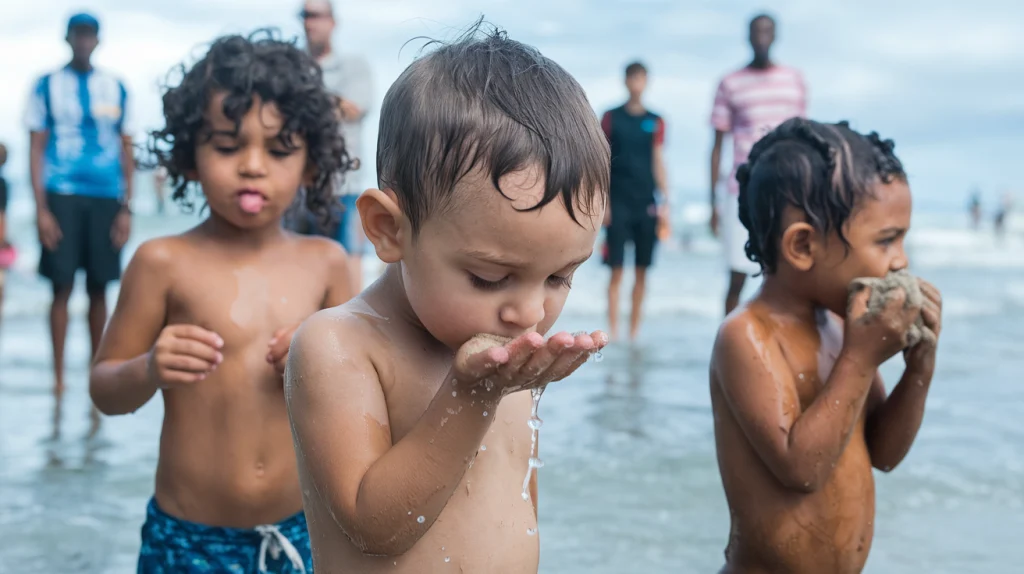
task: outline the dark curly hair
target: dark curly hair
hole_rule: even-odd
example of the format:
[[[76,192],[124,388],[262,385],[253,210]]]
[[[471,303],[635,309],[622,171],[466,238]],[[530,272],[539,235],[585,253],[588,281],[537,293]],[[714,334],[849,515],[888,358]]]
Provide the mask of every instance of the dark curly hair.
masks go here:
[[[876,132],[864,135],[852,130],[847,122],[827,124],[796,117],[785,122],[766,135],[752,147],[747,163],[740,166],[736,176],[739,183],[739,219],[750,234],[744,250],[748,258],[761,266],[762,272],[773,273],[777,268],[784,210],[789,205],[804,211],[809,223],[824,234],[835,230],[845,247],[850,247],[843,228],[862,200],[874,196],[876,184],[897,180],[905,182],[907,177],[901,162],[894,153],[894,143],[890,140],[882,140]]]
[[[456,184],[475,168],[484,170],[499,193],[506,196],[499,183],[502,176],[536,164],[544,171],[545,192],[535,205],[520,211],[536,210],[559,198],[575,222],[577,210],[591,215],[606,202],[609,184],[610,155],[608,142],[582,87],[568,72],[534,48],[508,38],[506,32],[479,20],[452,43],[428,42],[436,49],[412,63],[396,80],[383,99],[376,159],[380,188],[394,190],[416,234],[427,217],[451,207]]]
[[[325,89],[320,66],[293,42],[280,40],[273,30],[259,30],[247,37],[232,34],[215,40],[205,55],[190,70],[184,64],[175,69],[182,75],[179,84],[168,87],[162,98],[166,126],[150,133],[148,150],[154,164],[165,168],[174,190],[172,198],[188,211],[193,211],[195,188],[186,178],[186,173],[196,168],[195,153],[207,121],[206,110],[215,93],[226,92],[222,112],[239,127],[242,119],[252,106],[255,97],[275,104],[285,121],[278,137],[285,146],[292,146],[292,135],[303,136],[307,145],[307,162],[313,170],[313,181],[304,194],[308,210],[326,219],[329,215],[335,186],[344,173],[353,167],[339,130],[338,99]]]

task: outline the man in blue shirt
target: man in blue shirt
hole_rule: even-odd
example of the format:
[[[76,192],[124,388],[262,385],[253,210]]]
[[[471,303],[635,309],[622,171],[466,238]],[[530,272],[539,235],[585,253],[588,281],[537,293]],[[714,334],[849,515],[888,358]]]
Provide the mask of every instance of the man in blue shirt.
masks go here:
[[[64,347],[68,321],[68,304],[77,270],[84,269],[89,300],[89,327],[94,352],[100,340],[107,316],[105,293],[108,283],[120,279],[120,253],[129,236],[131,221],[130,201],[134,163],[126,118],[127,90],[119,79],[90,65],[91,56],[98,44],[99,21],[89,14],[77,14],[69,20],[66,39],[72,50],[72,60],[66,67],[41,77],[33,89],[25,115],[25,123],[30,133],[30,171],[37,211],[37,225],[42,249],[39,270],[53,285],[53,301],[50,314],[55,380],[54,392],[59,398],[63,390]]]

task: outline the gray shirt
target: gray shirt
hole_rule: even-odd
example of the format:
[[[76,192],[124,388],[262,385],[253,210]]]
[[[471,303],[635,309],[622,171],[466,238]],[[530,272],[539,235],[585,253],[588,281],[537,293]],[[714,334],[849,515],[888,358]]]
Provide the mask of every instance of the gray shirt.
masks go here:
[[[360,185],[361,175],[373,169],[375,158],[364,155],[363,136],[363,122],[369,114],[373,98],[373,85],[370,67],[366,58],[356,55],[341,55],[336,52],[331,52],[320,62],[325,86],[332,93],[355,104],[363,113],[363,117],[353,121],[343,121],[341,129],[349,156],[360,160],[359,171],[346,173],[343,184],[337,192],[340,195],[357,194],[363,192]]]

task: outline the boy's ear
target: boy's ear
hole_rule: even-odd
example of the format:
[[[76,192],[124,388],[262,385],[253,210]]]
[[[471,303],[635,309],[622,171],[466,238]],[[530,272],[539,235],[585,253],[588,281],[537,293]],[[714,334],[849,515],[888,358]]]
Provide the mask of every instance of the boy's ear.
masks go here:
[[[791,266],[800,271],[808,271],[813,268],[819,245],[820,234],[808,223],[802,221],[791,223],[783,232],[780,243],[780,258],[786,261]]]
[[[411,233],[411,227],[400,207],[395,193],[391,190],[381,190],[372,188],[366,190],[358,199],[356,203],[366,238],[374,245],[377,256],[385,263],[394,263],[400,261],[403,255],[403,244],[407,234]]]

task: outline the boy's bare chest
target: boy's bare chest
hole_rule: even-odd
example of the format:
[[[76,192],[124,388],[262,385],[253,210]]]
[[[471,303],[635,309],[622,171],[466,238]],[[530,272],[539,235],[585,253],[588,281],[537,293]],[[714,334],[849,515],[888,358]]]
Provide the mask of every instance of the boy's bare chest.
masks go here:
[[[295,325],[319,309],[324,297],[325,288],[320,281],[311,280],[311,276],[319,273],[297,274],[285,266],[246,266],[208,265],[196,269],[192,277],[176,286],[169,295],[168,308],[168,323],[182,323],[193,324],[215,332],[223,338],[227,346],[245,345],[257,338],[265,345],[278,329]]]

